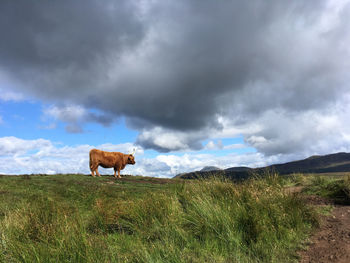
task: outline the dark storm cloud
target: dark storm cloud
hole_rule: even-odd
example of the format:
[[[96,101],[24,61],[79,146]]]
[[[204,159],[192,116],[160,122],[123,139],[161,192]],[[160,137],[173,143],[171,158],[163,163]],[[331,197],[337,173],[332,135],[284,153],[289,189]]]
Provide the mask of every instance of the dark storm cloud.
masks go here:
[[[25,85],[22,91],[55,102],[77,103],[87,108],[97,108],[115,116],[125,115],[130,126],[140,131],[138,142],[146,148],[153,148],[163,151],[200,147],[200,139],[210,136],[207,132],[224,128],[218,120],[219,116],[233,120],[231,125],[253,122],[267,111],[277,109],[295,113],[321,109],[335,103],[348,87],[349,54],[348,45],[349,28],[346,21],[349,14],[349,4],[342,8],[338,14],[327,1],[206,1],[90,1],[0,1],[0,31],[2,39],[7,39],[0,42],[0,69],[13,78],[22,80]],[[180,138],[177,145],[157,141],[157,136],[165,131],[165,138]],[[279,153],[278,147],[272,148],[271,152]],[[186,132],[192,135],[186,137]]]
[[[104,73],[103,69],[108,66],[108,61],[111,56],[117,56],[136,45],[142,39],[144,32],[143,27],[137,18],[133,6],[130,1],[108,1],[86,0],[71,1],[67,0],[59,1],[5,1],[0,1],[0,31],[2,40],[0,44],[0,68],[15,79],[24,82],[24,89],[35,96],[53,100],[70,100],[75,101],[79,98],[92,94],[88,91],[94,88]]]
[[[83,125],[87,123],[95,122],[107,127],[111,125],[113,121],[113,116],[108,115],[89,111],[84,108],[80,106],[58,105],[60,106],[54,106],[44,109],[43,119],[47,121],[58,120],[68,124],[65,128],[67,132],[72,133],[84,133]],[[54,128],[57,126],[52,124],[48,126]]]
[[[11,69],[26,69],[30,66],[42,70],[54,70],[70,66],[85,67],[96,61],[97,58],[110,55],[109,51],[121,52],[139,40],[143,32],[142,25],[136,20],[135,15],[132,11],[132,6],[126,1],[106,1],[102,2],[94,0],[82,1],[84,0],[72,1],[67,0],[59,1],[5,1],[0,2],[0,27],[2,39],[7,41],[1,41],[0,48],[2,63]]]

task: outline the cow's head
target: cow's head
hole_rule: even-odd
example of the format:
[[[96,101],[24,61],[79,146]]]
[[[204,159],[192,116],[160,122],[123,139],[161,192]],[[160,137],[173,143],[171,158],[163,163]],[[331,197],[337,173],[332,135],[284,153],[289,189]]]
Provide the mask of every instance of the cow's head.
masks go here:
[[[134,157],[131,153],[130,155],[129,153],[127,163],[130,164],[134,165],[135,163]]]

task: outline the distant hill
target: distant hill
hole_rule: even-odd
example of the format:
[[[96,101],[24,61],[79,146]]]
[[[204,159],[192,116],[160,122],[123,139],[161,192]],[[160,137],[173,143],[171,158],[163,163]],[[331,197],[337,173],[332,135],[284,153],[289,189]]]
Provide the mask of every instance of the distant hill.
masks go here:
[[[222,170],[223,169],[213,166],[205,166],[204,168],[199,171],[203,172],[216,171]]]
[[[236,172],[240,172],[252,170],[252,168],[246,167],[233,167],[225,169],[225,171]]]
[[[320,156],[316,155],[303,160],[294,161],[281,164],[276,164],[264,167],[257,168],[241,167],[233,167],[223,170],[204,170],[187,173],[180,174],[175,177],[179,178],[188,179],[204,178],[212,176],[213,174],[217,175],[221,175],[230,178],[238,180],[246,179],[253,174],[261,174],[267,170],[271,170],[283,175],[297,173],[323,173],[346,172],[350,172],[350,153],[340,152],[342,153],[338,153]]]
[[[267,168],[273,169],[281,174],[300,173],[319,173],[342,172],[350,172],[350,153],[345,153],[340,153],[332,154],[321,156],[312,156],[306,159],[302,160],[268,166]]]

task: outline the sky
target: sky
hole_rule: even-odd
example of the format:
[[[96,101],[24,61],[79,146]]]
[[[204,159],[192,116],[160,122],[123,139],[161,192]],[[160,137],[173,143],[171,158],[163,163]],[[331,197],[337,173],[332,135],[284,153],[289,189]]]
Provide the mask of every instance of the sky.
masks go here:
[[[236,166],[257,167],[300,159],[315,155],[350,151],[350,0],[287,1],[235,0],[230,1],[162,0],[55,0],[51,1],[1,0],[0,8],[0,174],[63,173],[89,173],[88,154],[91,148],[129,153],[136,149],[134,166],[127,166],[121,173],[160,177],[171,177],[179,173],[198,170],[206,166],[225,168]],[[99,169],[102,173],[113,174],[113,169]]]

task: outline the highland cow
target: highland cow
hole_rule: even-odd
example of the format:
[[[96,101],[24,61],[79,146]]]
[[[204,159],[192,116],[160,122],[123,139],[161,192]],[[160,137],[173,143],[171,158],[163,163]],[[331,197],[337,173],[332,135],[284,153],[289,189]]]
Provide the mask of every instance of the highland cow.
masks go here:
[[[114,177],[116,177],[116,171],[118,171],[118,178],[121,178],[120,174],[120,170],[123,170],[127,164],[132,164],[134,166],[135,162],[133,154],[124,154],[120,152],[111,152],[103,151],[96,149],[92,149],[89,154],[90,160],[90,166],[91,174],[94,178],[95,176],[95,172],[100,178],[100,175],[98,171],[98,166],[100,166],[104,168],[114,168]]]

